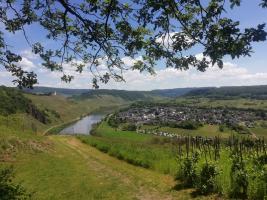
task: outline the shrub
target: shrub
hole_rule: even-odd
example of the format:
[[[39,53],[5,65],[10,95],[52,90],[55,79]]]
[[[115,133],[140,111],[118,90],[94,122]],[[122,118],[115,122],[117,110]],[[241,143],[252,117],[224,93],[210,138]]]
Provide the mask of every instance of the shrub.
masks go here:
[[[245,167],[244,161],[240,159],[237,155],[233,155],[233,159],[232,164],[230,176],[231,186],[230,197],[235,198],[241,198],[246,199],[247,197],[248,183],[248,175],[246,170]]]
[[[224,125],[220,125],[219,128],[219,129],[220,132],[224,132],[225,130],[225,126]]]
[[[250,131],[246,126],[238,124],[231,124],[227,126],[230,126],[228,127],[240,134],[250,134]]]
[[[267,164],[267,155],[265,154],[263,155],[262,155],[257,158],[257,162],[259,165],[263,165]]]
[[[198,158],[198,154],[195,153],[191,158],[189,157],[184,158],[182,161],[181,166],[181,171],[179,175],[178,174],[177,179],[181,179],[182,180],[185,187],[193,187],[197,181],[196,165],[197,165]]]
[[[167,126],[173,128],[180,128],[184,129],[195,130],[202,126],[203,126],[203,124],[199,122],[188,120],[184,120],[186,121],[174,122],[166,122],[159,124],[162,126]]]
[[[26,193],[25,189],[20,185],[14,184],[13,181],[14,172],[13,174],[13,168],[5,168],[7,169],[2,169],[0,172],[0,199],[3,200],[16,200],[29,199],[30,197],[30,195]]]
[[[259,168],[253,170],[254,172],[250,178],[249,187],[248,198],[251,199],[263,200],[267,198],[267,165],[266,165]]]
[[[249,199],[255,199],[262,200],[266,199],[267,195],[267,155],[264,154],[256,158],[255,159],[253,163],[253,168],[252,166],[251,173],[249,183],[249,190],[248,195]]]
[[[183,121],[177,124],[177,127],[180,128],[192,130],[195,130],[202,126],[202,124],[198,122],[187,120],[188,121]]]
[[[122,128],[123,131],[136,131],[137,127],[135,124],[131,123],[127,123],[123,125]]]
[[[202,194],[207,194],[215,191],[215,178],[218,173],[218,171],[215,165],[211,163],[205,163],[202,167],[200,174],[200,175],[197,186],[198,191]]]

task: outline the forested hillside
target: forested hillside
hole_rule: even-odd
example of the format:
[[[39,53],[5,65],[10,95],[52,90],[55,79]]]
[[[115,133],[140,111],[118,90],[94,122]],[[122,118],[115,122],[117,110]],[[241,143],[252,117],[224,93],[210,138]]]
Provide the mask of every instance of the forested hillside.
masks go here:
[[[72,89],[60,88],[44,87],[34,87],[33,89],[25,88],[22,90],[25,92],[33,94],[47,94],[55,92],[60,95],[67,96],[79,95],[83,93],[85,93],[91,91],[90,89]]]
[[[146,100],[152,100],[157,97],[159,97],[159,95],[155,95],[148,91],[135,91],[117,90],[113,90],[101,89],[99,90],[91,90],[90,92],[81,94],[82,95],[76,96],[75,95],[74,99],[80,99],[80,100],[93,98],[107,95],[110,96],[117,97],[115,98],[120,98],[127,101]]]
[[[248,98],[263,99],[267,99],[267,86],[265,85],[261,85],[263,86],[234,86],[224,87],[214,88],[216,87],[210,88],[201,88],[189,91],[187,94],[184,95],[189,96],[208,97],[215,98],[236,97]]]
[[[153,90],[150,92],[151,94],[160,96],[173,98],[181,96],[186,94],[191,91],[199,89],[197,88],[175,88],[173,89],[167,89]]]
[[[43,110],[38,109],[34,104],[33,104],[31,100],[25,97],[22,92],[16,89],[2,86],[0,88],[0,115],[2,115],[6,116],[11,114],[22,113],[27,113],[39,121],[43,123],[49,123],[48,114]],[[49,112],[48,109],[47,112]]]

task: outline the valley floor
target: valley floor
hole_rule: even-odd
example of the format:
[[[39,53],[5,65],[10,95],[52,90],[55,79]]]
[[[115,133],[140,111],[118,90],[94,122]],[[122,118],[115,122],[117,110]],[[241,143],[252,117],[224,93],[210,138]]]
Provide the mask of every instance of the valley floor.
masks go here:
[[[173,189],[176,183],[171,176],[159,174],[159,173],[131,165],[125,162],[109,156],[88,145],[82,143],[73,136],[48,136],[50,140],[54,142],[54,147],[52,151],[33,154],[19,155],[16,160],[15,168],[17,181],[21,182],[28,192],[33,192],[33,199],[54,199],[69,199],[73,200],[77,199],[81,200],[96,199],[143,199],[147,200],[152,199],[192,199],[191,193],[190,189],[177,191]],[[214,197],[198,197],[194,199],[211,199]]]

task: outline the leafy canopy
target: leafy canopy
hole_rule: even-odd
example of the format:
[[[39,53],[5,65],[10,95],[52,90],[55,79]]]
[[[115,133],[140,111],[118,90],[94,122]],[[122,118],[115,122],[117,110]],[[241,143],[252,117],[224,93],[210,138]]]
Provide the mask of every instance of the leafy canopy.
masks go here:
[[[23,32],[27,41],[31,47],[33,53],[40,56],[43,66],[53,71],[59,71],[63,73],[62,80],[70,82],[74,77],[64,73],[64,64],[71,64],[78,72],[82,72],[87,65],[93,75],[93,86],[97,89],[99,81],[106,83],[112,78],[118,81],[124,81],[122,73],[126,70],[132,70],[147,71],[153,75],[153,68],[158,60],[164,60],[167,67],[173,67],[177,69],[186,70],[191,66],[196,67],[199,71],[203,71],[210,66],[217,64],[221,69],[223,65],[222,58],[229,54],[233,59],[243,56],[249,56],[252,51],[252,42],[266,41],[265,23],[257,25],[251,28],[240,29],[239,22],[227,17],[226,12],[227,6],[233,9],[242,4],[241,0],[131,0],[125,1],[121,0],[81,0],[77,1],[63,0],[0,0],[0,22],[7,32],[15,33],[19,31]],[[24,71],[19,64],[21,56],[14,53],[5,40],[4,31],[0,31],[0,64],[16,78],[15,83],[21,87],[32,87],[37,81],[36,73]],[[40,29],[46,30],[45,34],[48,40],[56,41],[58,45],[50,49],[39,42],[32,43],[25,27],[38,23]],[[202,47],[204,57],[200,59],[189,52],[191,48]],[[131,67],[125,65],[122,58],[126,56],[134,59],[142,55]],[[267,0],[261,0],[260,7],[267,8]],[[104,63],[107,68],[99,67]]]

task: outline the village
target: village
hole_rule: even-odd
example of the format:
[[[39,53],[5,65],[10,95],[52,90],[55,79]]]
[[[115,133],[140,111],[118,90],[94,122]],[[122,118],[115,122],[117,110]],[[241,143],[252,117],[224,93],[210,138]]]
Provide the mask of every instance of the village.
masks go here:
[[[248,110],[213,108],[182,107],[177,106],[154,106],[150,107],[138,107],[130,108],[125,111],[119,112],[116,117],[121,121],[137,124],[135,125],[153,125],[164,124],[177,123],[186,121],[190,121],[202,123],[202,124],[219,125],[225,124],[232,125],[242,124],[247,127],[250,128],[254,127],[256,121],[265,119],[265,113],[261,114],[257,112]]]

